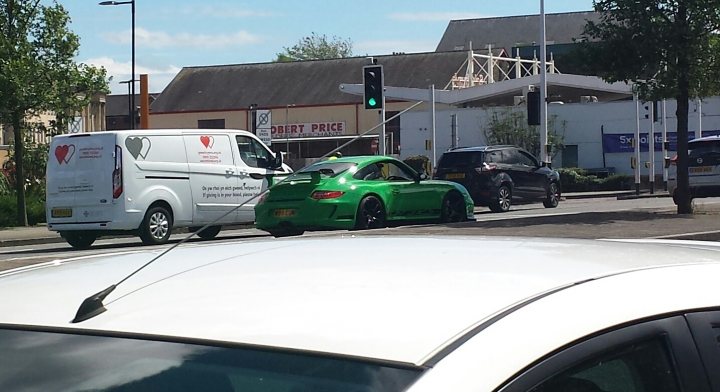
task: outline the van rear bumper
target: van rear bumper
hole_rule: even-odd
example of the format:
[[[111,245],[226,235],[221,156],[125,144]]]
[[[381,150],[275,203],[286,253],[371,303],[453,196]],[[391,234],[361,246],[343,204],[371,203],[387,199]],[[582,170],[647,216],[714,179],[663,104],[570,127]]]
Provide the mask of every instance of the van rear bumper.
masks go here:
[[[84,222],[80,223],[72,222],[65,223],[61,222],[48,222],[47,226],[50,231],[127,231],[132,231],[138,229],[140,222],[118,221],[108,221],[104,222]]]

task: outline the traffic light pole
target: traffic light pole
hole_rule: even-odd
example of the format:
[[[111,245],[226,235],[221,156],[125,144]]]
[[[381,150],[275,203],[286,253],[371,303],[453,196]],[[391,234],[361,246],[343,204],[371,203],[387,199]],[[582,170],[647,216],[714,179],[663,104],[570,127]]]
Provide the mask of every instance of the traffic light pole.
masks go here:
[[[382,108],[378,111],[379,115],[379,122],[382,124],[380,130],[379,134],[378,147],[378,155],[386,155],[386,134],[385,110],[385,106],[384,97],[383,98],[383,104]]]

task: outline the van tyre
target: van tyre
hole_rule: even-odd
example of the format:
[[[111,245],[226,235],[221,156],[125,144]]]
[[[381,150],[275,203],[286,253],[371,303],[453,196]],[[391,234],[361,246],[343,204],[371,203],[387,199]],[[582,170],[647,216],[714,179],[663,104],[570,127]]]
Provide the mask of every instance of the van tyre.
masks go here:
[[[222,228],[222,226],[218,225],[216,226],[210,226],[203,230],[204,231],[198,232],[196,233],[199,238],[206,239],[210,239],[214,238],[218,235]],[[195,232],[201,228],[202,227],[192,227],[188,229],[191,232]]]
[[[554,208],[558,206],[560,199],[560,189],[557,183],[553,181],[549,184],[546,198],[543,202],[543,205],[547,208]]]
[[[498,188],[497,192],[496,197],[489,205],[490,210],[494,212],[508,212],[512,203],[512,191],[509,185],[503,184]]]
[[[169,239],[172,227],[172,216],[166,208],[161,206],[156,206],[150,208],[146,213],[139,230],[140,237],[143,243],[147,245],[165,244]]]
[[[97,235],[94,233],[82,231],[74,231],[72,232],[61,232],[61,236],[75,249],[81,250],[90,248],[91,246],[97,238]]]

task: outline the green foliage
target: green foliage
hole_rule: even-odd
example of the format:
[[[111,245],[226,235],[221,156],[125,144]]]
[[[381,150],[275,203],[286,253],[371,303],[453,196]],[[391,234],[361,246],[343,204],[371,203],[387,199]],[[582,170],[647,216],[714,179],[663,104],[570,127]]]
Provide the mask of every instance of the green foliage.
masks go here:
[[[430,160],[429,157],[422,155],[418,155],[416,156],[412,156],[407,158],[402,161],[407,164],[412,168],[419,173],[428,173],[428,169]]]
[[[11,195],[12,193],[12,187],[10,182],[8,178],[8,174],[6,174],[4,170],[0,170],[0,196],[4,196]]]
[[[647,99],[675,98],[680,92],[679,77],[682,73],[689,79],[689,96],[708,96],[718,92],[718,77],[708,77],[710,72],[717,76],[719,64],[717,31],[720,27],[720,1],[714,0],[595,0],[594,9],[602,14],[600,22],[588,22],[584,34],[586,41],[595,41],[582,49],[588,65],[595,66],[596,74],[609,81],[632,81],[636,83],[641,97]]]
[[[289,48],[285,47],[283,52],[277,54],[276,62],[284,62],[310,60],[327,59],[343,58],[352,56],[352,41],[349,39],[344,39],[334,36],[329,40],[326,35],[319,35],[313,31],[310,36],[301,38],[297,44]]]
[[[27,119],[42,112],[48,111],[55,114],[56,120],[52,125],[54,133],[60,133],[66,130],[69,118],[86,106],[94,94],[109,91],[105,70],[74,62],[79,50],[79,37],[69,29],[70,18],[66,10],[54,0],[42,2],[35,0],[14,0],[0,2],[0,121],[13,127],[17,163],[14,167],[15,176],[25,179],[23,135],[28,131]],[[25,186],[16,182],[16,194],[19,225],[26,224]]]
[[[11,227],[18,226],[15,217],[17,214],[17,203],[13,194],[0,194],[0,227]],[[28,194],[27,204],[28,224],[33,225],[46,222],[45,202],[44,197],[34,194]]]
[[[538,157],[540,153],[540,126],[530,126],[527,124],[526,115],[524,111],[502,108],[504,109],[493,109],[489,115],[489,119],[483,128],[484,133],[488,144],[518,145]],[[557,116],[550,116],[548,119],[548,142],[552,147],[552,155],[553,157],[563,148],[564,136],[566,125],[566,121],[557,122]],[[562,133],[557,133],[559,128]]]
[[[677,124],[678,156],[677,197],[678,213],[692,213],[689,183],[687,150],[689,99],[717,94],[720,90],[720,42],[717,35],[720,30],[720,0],[594,0],[594,9],[602,14],[600,22],[588,22],[584,32],[585,40],[597,42],[582,48],[586,61],[596,69],[596,74],[611,82],[620,81],[632,81],[641,99],[656,100],[663,98],[675,98],[677,102]]]
[[[602,178],[589,174],[586,170],[578,168],[560,168],[558,171],[560,175],[560,180],[563,192],[607,191],[622,190],[631,190],[635,180],[632,176],[617,174],[612,175]]]
[[[27,193],[41,195],[44,199],[45,191],[45,186],[46,168],[49,151],[49,146],[44,143],[38,143],[26,135],[24,143],[25,149],[23,156],[24,178],[24,188]],[[14,146],[11,145],[8,159],[3,166],[3,170],[7,175],[6,179],[9,185],[14,189],[17,183],[16,172],[16,155],[14,151]],[[35,124],[35,131],[47,131],[42,124]]]

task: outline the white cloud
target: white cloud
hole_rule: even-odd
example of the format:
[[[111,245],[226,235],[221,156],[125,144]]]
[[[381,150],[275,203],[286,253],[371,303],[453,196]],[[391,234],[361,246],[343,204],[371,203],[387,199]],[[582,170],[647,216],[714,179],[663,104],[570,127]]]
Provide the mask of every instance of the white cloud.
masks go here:
[[[364,41],[358,42],[353,45],[353,51],[354,55],[362,55],[366,54],[373,55],[390,54],[394,52],[414,53],[423,52],[431,52],[435,50],[437,43],[435,40],[431,41],[396,40],[379,40],[377,41]]]
[[[118,62],[111,58],[107,57],[86,59],[84,63],[99,67],[103,67],[107,70],[108,76],[112,76],[113,80],[110,83],[111,92],[114,94],[127,94],[127,84],[120,84],[119,82],[131,79],[132,69],[130,62]],[[136,79],[139,79],[139,74],[148,74],[150,88],[150,92],[161,92],[165,87],[175,76],[182,68],[173,65],[169,65],[165,67],[153,68],[143,66],[136,64]],[[139,92],[139,83],[136,87],[136,92]]]
[[[136,45],[152,48],[181,47],[214,49],[238,46],[257,43],[260,42],[260,38],[245,31],[241,31],[225,34],[203,34],[181,33],[172,34],[161,31],[151,31],[141,28],[136,28]],[[111,33],[106,33],[102,36],[108,41],[117,44],[130,44],[132,41],[131,29],[126,31]]]
[[[471,19],[489,17],[486,15],[458,12],[407,12],[403,13],[394,13],[389,15],[388,18],[393,20],[404,21],[422,22],[433,21],[447,21],[461,19]]]

